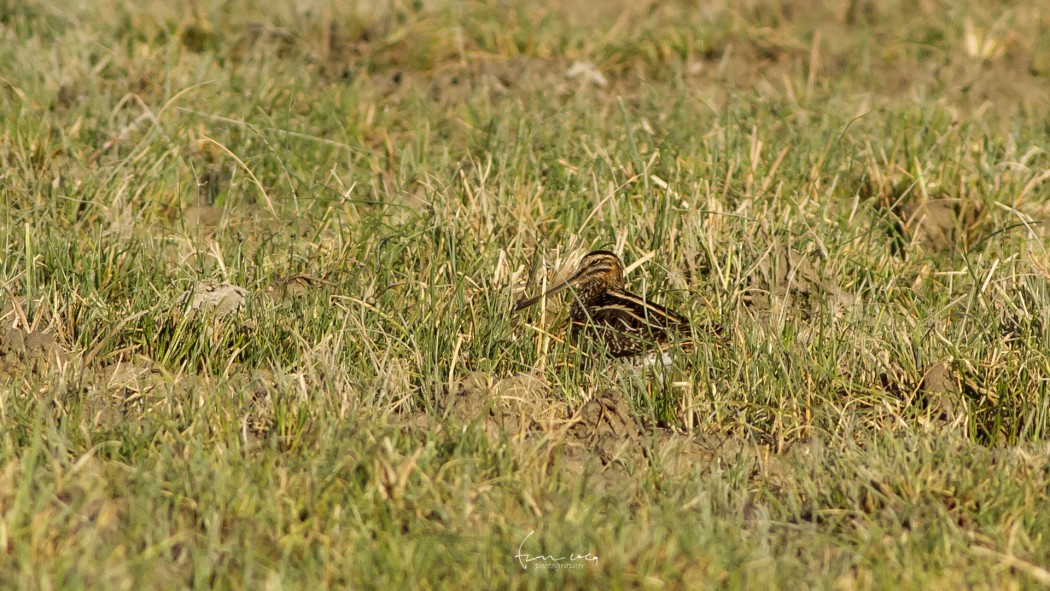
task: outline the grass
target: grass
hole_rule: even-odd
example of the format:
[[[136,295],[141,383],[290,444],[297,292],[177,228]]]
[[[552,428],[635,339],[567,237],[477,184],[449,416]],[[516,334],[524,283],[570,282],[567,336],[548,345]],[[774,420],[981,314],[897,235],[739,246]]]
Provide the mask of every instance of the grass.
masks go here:
[[[610,1],[584,12],[547,1],[390,3],[349,8],[323,2],[72,3],[0,2],[0,233],[0,435],[0,584],[6,588],[659,588],[1036,588],[1050,584],[1047,491],[1050,265],[1046,252],[1050,14],[1039,4],[844,1],[813,9],[778,1],[638,4]],[[632,287],[704,324],[721,323],[732,344],[711,337],[664,369],[582,359],[564,338],[562,301],[512,316],[513,303],[596,247],[623,253]],[[191,309],[204,281],[243,287],[247,296],[233,315]],[[618,410],[583,420],[608,391],[627,402],[626,427],[613,425]],[[593,556],[559,569],[543,558],[521,566],[520,555]]]

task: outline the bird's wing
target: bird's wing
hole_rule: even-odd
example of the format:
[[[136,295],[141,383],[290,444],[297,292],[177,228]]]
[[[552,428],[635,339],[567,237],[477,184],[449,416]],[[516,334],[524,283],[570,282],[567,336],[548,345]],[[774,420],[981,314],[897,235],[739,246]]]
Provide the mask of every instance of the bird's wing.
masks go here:
[[[608,325],[622,331],[632,333],[661,333],[686,327],[690,324],[685,318],[663,307],[653,303],[641,297],[622,290],[611,290],[601,295],[587,310],[594,322]]]

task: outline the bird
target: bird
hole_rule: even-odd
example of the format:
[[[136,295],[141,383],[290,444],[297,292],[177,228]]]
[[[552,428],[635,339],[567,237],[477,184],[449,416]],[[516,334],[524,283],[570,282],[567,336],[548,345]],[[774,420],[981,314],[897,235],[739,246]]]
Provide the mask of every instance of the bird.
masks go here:
[[[626,290],[624,277],[625,267],[620,257],[608,250],[596,250],[584,255],[572,275],[537,296],[520,300],[516,305],[515,312],[523,310],[552,295],[571,289],[574,296],[570,310],[570,336],[576,343],[592,349],[603,342],[606,353],[615,358],[634,357],[677,342],[686,349],[692,346],[690,321],[683,316]]]

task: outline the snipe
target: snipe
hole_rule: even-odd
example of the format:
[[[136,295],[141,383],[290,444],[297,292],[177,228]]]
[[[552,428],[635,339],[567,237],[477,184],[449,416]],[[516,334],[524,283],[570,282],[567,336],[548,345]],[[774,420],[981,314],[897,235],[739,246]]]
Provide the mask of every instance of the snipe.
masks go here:
[[[514,311],[518,311],[533,305],[542,299],[570,288],[574,296],[570,311],[570,335],[577,344],[589,348],[599,342],[603,342],[609,354],[615,357],[628,357],[659,349],[675,341],[684,346],[691,346],[691,324],[685,317],[625,290],[624,265],[617,255],[609,251],[597,250],[585,255],[572,275],[539,295],[519,301]]]

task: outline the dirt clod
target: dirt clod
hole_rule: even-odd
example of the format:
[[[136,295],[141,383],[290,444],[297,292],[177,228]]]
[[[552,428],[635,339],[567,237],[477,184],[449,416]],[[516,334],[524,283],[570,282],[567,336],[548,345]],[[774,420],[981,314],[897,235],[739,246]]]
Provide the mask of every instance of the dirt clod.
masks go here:
[[[188,313],[198,312],[211,314],[216,318],[224,318],[239,311],[244,305],[248,292],[243,288],[229,283],[212,280],[205,280],[194,288],[183,293],[179,300],[181,306],[185,307]]]
[[[760,260],[751,276],[751,295],[744,301],[757,311],[768,311],[775,316],[779,310],[787,309],[798,311],[804,319],[816,314],[825,305],[834,315],[839,316],[855,311],[860,304],[859,298],[830,279],[823,276],[807,256],[786,244],[779,244]]]
[[[913,203],[906,203],[895,208],[894,212],[899,232],[910,243],[917,244],[932,251],[943,251],[963,247],[973,239],[976,232],[980,210],[957,200],[937,199]]]

